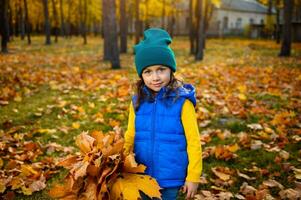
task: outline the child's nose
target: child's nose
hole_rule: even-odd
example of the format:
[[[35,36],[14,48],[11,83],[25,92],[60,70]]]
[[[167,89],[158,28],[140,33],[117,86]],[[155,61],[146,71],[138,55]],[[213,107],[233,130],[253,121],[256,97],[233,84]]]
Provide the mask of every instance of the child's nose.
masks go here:
[[[153,73],[153,77],[152,75],[153,80],[159,80],[159,74],[157,72]]]

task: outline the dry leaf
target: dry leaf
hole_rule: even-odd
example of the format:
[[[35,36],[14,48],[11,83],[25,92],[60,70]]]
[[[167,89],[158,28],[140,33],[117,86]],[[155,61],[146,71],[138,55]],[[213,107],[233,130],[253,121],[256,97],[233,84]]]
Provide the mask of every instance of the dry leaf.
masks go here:
[[[111,195],[112,193],[112,199],[123,199],[121,198],[128,199],[137,199],[140,197],[139,190],[143,191],[148,197],[153,198],[153,197],[160,198],[161,195],[159,191],[160,188],[157,183],[155,179],[154,179],[149,176],[144,175],[132,174],[122,173],[121,175],[112,186],[112,190]]]

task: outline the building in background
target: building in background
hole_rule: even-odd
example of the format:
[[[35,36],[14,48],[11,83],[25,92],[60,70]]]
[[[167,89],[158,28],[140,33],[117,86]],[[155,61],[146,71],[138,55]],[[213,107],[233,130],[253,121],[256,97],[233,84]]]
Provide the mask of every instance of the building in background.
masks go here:
[[[209,22],[209,26],[207,32],[207,36],[217,36],[221,37],[228,36],[248,36],[252,38],[257,38],[261,36],[263,32],[266,17],[268,12],[267,7],[261,4],[254,0],[222,0],[220,7],[214,7],[212,16]]]

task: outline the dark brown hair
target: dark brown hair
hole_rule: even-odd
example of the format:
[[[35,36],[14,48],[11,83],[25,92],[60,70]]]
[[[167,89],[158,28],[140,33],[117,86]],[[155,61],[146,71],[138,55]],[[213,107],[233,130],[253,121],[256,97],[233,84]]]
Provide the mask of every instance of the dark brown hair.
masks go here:
[[[137,98],[135,102],[134,103],[134,107],[136,111],[138,110],[140,105],[143,100],[148,100],[149,98],[143,89],[145,85],[143,78],[141,77],[136,83],[136,92]],[[165,93],[164,97],[166,97],[172,92],[176,92],[176,97],[174,98],[174,102],[178,97],[178,94],[177,89],[183,85],[183,82],[175,77],[173,73],[174,72],[171,72],[170,81],[166,87],[167,88],[167,92]],[[152,94],[151,98],[152,100],[155,96],[155,94],[153,91]]]

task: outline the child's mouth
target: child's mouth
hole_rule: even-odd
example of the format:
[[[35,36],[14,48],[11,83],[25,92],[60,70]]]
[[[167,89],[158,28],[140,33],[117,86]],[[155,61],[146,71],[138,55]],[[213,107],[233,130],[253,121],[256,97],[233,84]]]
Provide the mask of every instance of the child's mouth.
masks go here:
[[[157,83],[159,84],[153,84],[153,86],[158,87],[162,86],[161,85],[161,83]]]

